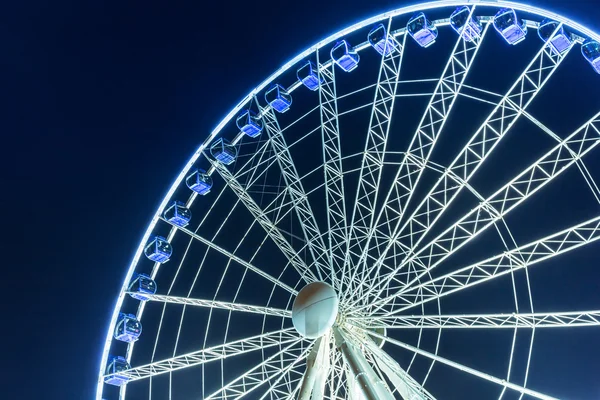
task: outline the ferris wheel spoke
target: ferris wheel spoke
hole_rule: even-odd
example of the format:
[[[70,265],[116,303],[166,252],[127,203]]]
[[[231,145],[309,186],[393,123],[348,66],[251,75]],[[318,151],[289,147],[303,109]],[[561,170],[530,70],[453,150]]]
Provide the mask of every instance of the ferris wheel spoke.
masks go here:
[[[558,400],[555,398],[515,384],[469,367],[434,354],[389,337],[380,334],[372,331],[363,331],[363,333],[386,341],[386,343],[392,344],[440,363],[451,367],[494,383],[501,386],[535,398],[546,400]]]
[[[204,364],[212,361],[219,360],[250,352],[264,350],[262,349],[278,346],[289,343],[295,344],[302,341],[296,332],[293,328],[289,328],[273,332],[263,334],[244,339],[234,341],[224,344],[206,348],[201,350],[185,354],[137,367],[134,367],[118,373],[121,376],[125,377],[129,382],[144,379],[150,378],[154,376]],[[112,376],[109,374],[104,376],[107,377]]]
[[[264,212],[252,198],[240,183],[232,175],[223,164],[214,161],[207,157],[207,158],[216,169],[221,176],[267,233],[297,271],[303,279],[308,282],[315,281],[318,279],[301,258],[285,238],[275,224],[273,224]]]
[[[408,309],[473,286],[503,276],[520,269],[524,269],[543,261],[594,242],[600,239],[600,216],[594,218],[546,237],[521,246],[460,269],[440,277],[409,288],[403,293],[399,292],[387,298],[386,304],[393,300],[397,302],[399,307],[387,313],[378,315],[388,316],[397,315]]]
[[[321,65],[319,58],[319,53],[317,49],[316,54],[318,68],[319,90],[319,103],[322,139],[323,167],[327,214],[327,230],[329,264],[331,269],[331,281],[334,288],[338,286],[336,280],[338,272],[342,271],[344,263],[344,245],[347,241],[346,207],[339,129],[337,96],[335,74],[335,65],[332,61],[329,66]]]
[[[361,257],[367,248],[365,238],[370,231],[377,201],[379,185],[384,164],[384,157],[388,141],[389,130],[396,98],[406,39],[404,34],[401,45],[390,33],[392,18],[390,17],[387,24],[385,44],[386,49],[382,52],[378,76],[365,143],[358,181],[358,187],[355,197],[350,229],[347,239],[348,250],[344,262],[344,275],[347,268],[355,277],[360,267],[360,260],[353,260],[350,253],[358,253]],[[348,281],[350,285],[347,293],[351,292],[353,278]],[[388,46],[393,46],[392,51],[388,54]],[[356,289],[361,290],[360,285]]]
[[[278,317],[291,318],[291,311],[269,307],[265,307],[243,304],[235,302],[230,302],[182,297],[151,294],[145,295],[148,300],[165,303],[177,304],[202,307],[214,309],[219,309],[233,311],[238,311]]]
[[[292,386],[294,386],[296,391],[298,390],[298,386],[302,380],[302,373],[298,366],[298,365],[307,355],[301,355],[291,364],[280,372],[276,380],[272,383],[270,383],[269,387],[259,399],[259,400],[263,400],[267,398],[273,399],[283,399],[287,397],[290,392],[293,392]]]
[[[550,46],[550,39],[542,47],[516,81],[479,128],[474,135],[448,168],[448,172],[443,174],[394,237],[392,242],[407,242],[411,249],[415,249],[463,188],[461,185],[455,185],[447,176],[452,172],[467,182],[474,174],[531,103],[565,58],[572,46],[566,52],[556,55]],[[557,27],[553,36],[559,31]]]
[[[273,148],[275,154],[289,194],[292,200],[295,211],[300,222],[309,251],[312,256],[319,280],[323,280],[326,275],[329,271],[329,264],[326,259],[327,249],[324,243],[307,196],[293,161],[286,142],[281,132],[279,125],[272,108],[267,109],[263,109],[262,114],[266,130],[270,137]]]
[[[177,226],[177,229],[183,232],[194,239],[217,251],[232,260],[243,266],[247,269],[259,275],[285,290],[294,295],[298,293],[296,290],[282,282],[278,279],[263,271],[264,270],[255,266],[236,255],[228,251],[217,245],[212,241],[205,238],[191,231],[184,227]],[[168,223],[172,225],[171,223],[165,220]]]
[[[404,258],[412,250],[401,242],[397,242],[391,247],[392,255],[387,257],[380,265],[376,275],[370,279],[363,278],[361,285],[368,288],[364,291],[365,295],[371,295],[377,290],[377,283],[384,277],[390,277],[390,282],[385,289],[386,293],[397,290],[389,284],[393,281],[398,282],[403,289],[410,281],[410,277],[418,272],[428,269],[421,259],[417,258],[411,259],[409,263],[406,271],[398,271],[395,269],[399,263],[395,263],[399,256]],[[431,161],[427,163],[413,155],[407,155],[407,162],[415,165],[423,169],[427,168],[435,171],[438,173],[447,175],[447,179],[457,185],[465,187],[480,203],[485,203],[486,199],[471,185],[453,172],[448,170],[443,166]],[[497,215],[498,211],[489,206],[490,210]],[[375,264],[379,261],[374,258]],[[387,260],[391,261],[386,264]]]
[[[445,259],[496,222],[507,215],[511,211],[574,164],[578,160],[589,152],[600,143],[600,111],[594,117],[514,178],[500,189],[421,249],[398,266],[396,270],[403,268],[407,262],[416,259],[420,259],[422,264],[428,267],[424,270],[419,272],[399,293],[403,293],[422,277],[436,267]],[[374,303],[385,303],[385,298]]]
[[[397,173],[374,223],[369,230],[364,248],[363,255],[370,250],[375,250],[377,257],[387,253],[392,244],[391,240],[375,241],[374,246],[370,243],[375,236],[382,235],[389,238],[394,237],[398,230],[405,209],[411,200],[414,189],[420,180],[424,168],[412,163],[409,156],[413,155],[421,160],[426,164],[452,110],[464,82],[477,55],[484,36],[479,37],[471,42],[466,42],[461,34],[455,45],[420,121]],[[368,268],[365,264],[362,271],[374,270],[377,277],[381,263]],[[488,31],[489,25],[486,25],[483,35]],[[358,263],[365,263],[364,255]],[[376,229],[379,233],[375,234]]]
[[[265,384],[275,380],[279,382],[283,375],[306,357],[310,349],[310,346],[303,346],[306,340],[300,339],[284,347],[279,351],[252,368],[248,370],[222,387],[222,388],[208,396],[203,400],[226,400],[239,399],[247,395]],[[282,365],[287,364],[287,366]]]
[[[387,317],[373,318],[369,325],[372,328],[401,329],[411,329],[432,328],[436,329],[493,328],[540,328],[586,326],[600,326],[600,310],[592,311],[537,313],[488,314],[460,315],[422,315],[410,316],[404,315]]]

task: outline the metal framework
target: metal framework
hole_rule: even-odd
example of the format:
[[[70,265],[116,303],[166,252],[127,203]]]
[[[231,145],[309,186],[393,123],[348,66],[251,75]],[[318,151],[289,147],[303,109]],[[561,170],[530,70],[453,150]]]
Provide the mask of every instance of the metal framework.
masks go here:
[[[594,264],[600,230],[600,189],[595,180],[599,164],[589,155],[600,142],[600,101],[596,92],[562,102],[539,102],[547,87],[566,86],[574,74],[587,74],[574,58],[585,39],[600,41],[600,35],[564,17],[531,6],[500,0],[442,0],[398,9],[363,21],[324,39],[292,59],[247,95],[208,136],[180,173],[155,214],[132,261],[113,313],[101,359],[96,400],[196,397],[205,399],[394,400],[436,400],[457,392],[433,372],[445,367],[484,382],[468,395],[501,399],[511,392],[520,398],[554,399],[573,395],[548,376],[529,383],[536,354],[554,351],[541,346],[539,338],[554,330],[563,334],[600,329],[599,305],[569,290],[556,272],[540,282],[540,275],[551,269],[568,268],[568,279],[581,281],[576,291],[594,290],[586,263]],[[512,76],[498,94],[477,78],[493,34],[507,35],[494,17],[500,8],[513,9],[529,31],[527,41],[544,38],[532,55],[526,46],[510,46],[510,55],[523,60],[524,69],[506,62],[493,71]],[[302,287],[317,280],[331,284],[340,303],[331,330],[314,340],[301,337],[294,303]],[[499,367],[483,350],[460,349],[471,354],[460,361],[448,348],[446,338],[477,334],[504,338],[486,347],[503,348],[506,354]],[[285,114],[276,114],[272,105],[261,105],[259,97],[276,82],[296,101]],[[211,178],[209,193],[189,192],[185,182],[192,168],[203,168]],[[308,60],[314,62],[314,95],[299,80],[289,83],[290,72]],[[454,46],[445,50],[441,40],[426,50],[410,44],[413,39],[423,46],[422,36],[455,35]],[[211,147],[217,137],[228,139],[228,158],[215,157]],[[146,248],[153,234],[166,238],[173,250]],[[447,56],[431,76],[426,53]],[[329,56],[331,48],[343,38],[355,43],[335,55],[336,63]],[[473,116],[475,130],[465,129],[460,120],[474,115],[477,106],[487,112]],[[424,11],[423,24],[407,24],[413,13]],[[552,33],[539,29],[543,19],[553,20]],[[428,21],[427,15],[451,14],[462,16]],[[300,100],[312,102],[302,113],[293,111]],[[558,130],[549,113],[562,113]],[[588,250],[573,266],[566,259]],[[170,263],[152,261],[160,250]],[[407,112],[418,98],[425,108]],[[246,109],[254,119],[235,120]],[[164,213],[175,204],[182,215]],[[570,299],[564,307],[556,306],[563,297]],[[543,299],[557,298],[549,307]],[[547,103],[560,103],[552,112]],[[409,358],[394,358],[403,351]],[[109,352],[124,358],[109,359]],[[355,44],[361,34],[367,41]]]
[[[380,235],[384,237],[394,236],[406,207],[423,172],[441,132],[457,98],[482,41],[483,37],[477,37],[471,42],[467,42],[463,37],[459,36],[427,107],[424,112],[418,127],[413,137],[395,178],[394,183],[387,196],[375,223],[377,234],[372,230],[366,235],[367,249],[372,239]],[[410,161],[415,158],[423,160],[420,165]],[[382,252],[378,251],[377,257],[387,253],[387,248]],[[381,245],[376,242],[373,247],[378,250]],[[486,24],[483,34],[487,32],[489,25]],[[373,270],[379,271],[380,263]],[[385,240],[383,246],[391,241]],[[363,266],[363,270],[368,270],[367,266]],[[473,6],[470,13],[475,12]],[[360,260],[364,262],[364,256]]]

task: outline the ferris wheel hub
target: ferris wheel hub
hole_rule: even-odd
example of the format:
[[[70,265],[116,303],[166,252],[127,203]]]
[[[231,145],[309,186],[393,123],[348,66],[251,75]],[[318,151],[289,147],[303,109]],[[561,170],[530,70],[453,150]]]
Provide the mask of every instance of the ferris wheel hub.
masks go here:
[[[338,312],[339,299],[334,289],[328,284],[324,282],[313,282],[301,289],[294,302],[292,309],[292,321],[295,328],[302,336],[312,339],[320,337],[324,334],[332,327],[336,320]]]

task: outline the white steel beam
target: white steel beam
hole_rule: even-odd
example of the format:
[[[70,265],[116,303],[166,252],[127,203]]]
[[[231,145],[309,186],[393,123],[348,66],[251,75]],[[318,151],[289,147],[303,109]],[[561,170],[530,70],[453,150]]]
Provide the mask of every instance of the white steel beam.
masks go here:
[[[321,65],[318,50],[316,53],[319,84],[319,99],[323,153],[323,166],[327,213],[327,224],[328,230],[327,234],[328,244],[327,253],[331,270],[331,281],[334,288],[338,286],[336,274],[343,269],[347,238],[346,207],[340,139],[335,73],[335,64],[331,62],[330,66]]]
[[[203,307],[213,309],[220,309],[224,310],[245,312],[278,317],[291,318],[291,311],[269,307],[265,307],[243,304],[235,302],[228,302],[212,300],[190,298],[173,296],[161,295],[154,294],[152,295],[144,295],[148,300],[158,302]]]
[[[323,280],[330,270],[329,264],[326,257],[327,251],[323,239],[316,221],[306,194],[285,140],[276,117],[272,108],[261,109],[262,118],[267,132],[271,140],[271,143],[287,188],[286,189],[291,198],[305,238],[310,253],[315,262],[314,266],[317,272],[319,280]]]
[[[375,328],[398,329],[411,329],[432,328],[436,329],[471,328],[541,328],[587,326],[600,326],[600,310],[592,311],[537,313],[487,314],[455,315],[418,315],[410,316],[406,315],[376,318],[368,326]]]
[[[390,33],[391,23],[391,17],[387,23],[385,43],[394,45],[395,49],[387,56],[385,50],[381,57],[378,79],[375,90],[370,119],[360,171],[357,190],[351,220],[350,232],[348,232],[348,248],[344,262],[344,277],[347,269],[355,276],[360,260],[352,260],[351,252],[361,256],[366,249],[366,243],[362,238],[366,237],[372,226],[378,194],[378,189],[384,164],[384,157],[388,141],[388,138],[402,63],[406,38],[404,34],[401,45]],[[350,293],[353,286],[352,279],[346,283],[349,289],[340,293]]]
[[[118,375],[125,377],[132,381],[149,378],[153,376],[200,365],[213,361],[223,359],[237,355],[289,343],[296,344],[302,340],[293,328],[286,329],[238,340],[170,358],[119,372]],[[107,374],[105,377],[112,376],[116,374]]]
[[[229,400],[238,399],[249,394],[263,385],[272,381],[274,385],[279,382],[285,373],[289,372],[296,364],[306,357],[311,347],[303,346],[304,338],[286,346],[276,353],[232,380],[221,388],[208,396],[203,400]]]
[[[329,372],[330,357],[329,350],[329,335],[325,335],[316,340],[307,359],[306,369],[298,397],[298,400],[322,400],[324,392],[326,380],[328,376]]]

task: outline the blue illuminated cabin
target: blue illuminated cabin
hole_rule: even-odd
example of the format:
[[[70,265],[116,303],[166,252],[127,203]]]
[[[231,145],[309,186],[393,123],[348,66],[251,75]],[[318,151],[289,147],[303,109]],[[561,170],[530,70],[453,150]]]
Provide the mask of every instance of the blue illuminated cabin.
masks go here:
[[[145,274],[138,274],[133,277],[130,283],[128,289],[129,295],[133,298],[142,301],[146,301],[150,298],[147,296],[155,294],[157,290],[157,286],[155,281],[149,276]]]
[[[211,146],[210,151],[211,155],[217,160],[226,165],[232,164],[235,160],[237,156],[237,148],[227,140],[220,138],[214,142]]]
[[[386,31],[386,29],[383,24],[378,24],[372,28],[368,35],[368,40],[371,45],[380,55],[385,56],[390,54],[395,51],[398,46],[397,41],[390,35]]]
[[[142,331],[142,325],[133,314],[128,314],[120,313],[118,319],[114,332],[114,339],[124,342],[129,343],[137,341]]]
[[[172,247],[170,243],[163,237],[159,236],[154,236],[148,243],[145,248],[144,252],[147,258],[154,262],[163,263],[167,262],[172,254]]]
[[[494,18],[494,26],[497,32],[500,33],[509,44],[515,45],[524,40],[527,33],[527,27],[523,21],[517,17],[515,10],[507,8],[504,8],[497,12]]]
[[[572,43],[572,40],[569,34],[565,32],[564,28],[561,25],[559,29],[559,24],[558,22],[548,19],[544,19],[540,24],[538,31],[538,36],[545,42],[550,41],[550,47],[556,54],[560,54],[564,52],[569,49]],[[556,33],[553,37],[553,35],[556,30]]]
[[[310,61],[306,61],[304,65],[297,70],[297,77],[300,82],[305,86],[312,91],[315,91],[319,88],[321,81],[319,78],[318,70],[315,64]]]
[[[268,104],[275,110],[280,113],[286,112],[290,107],[292,103],[292,98],[288,91],[279,84],[274,84],[265,94],[265,99]]]
[[[346,72],[350,72],[355,69],[358,65],[360,58],[357,52],[351,48],[349,44],[345,39],[336,43],[334,47],[331,49],[330,54],[332,59],[340,68]]]
[[[407,25],[407,30],[410,35],[420,46],[424,48],[428,47],[434,43],[438,35],[438,31],[431,21],[427,19],[424,13],[421,12],[414,15],[409,21]]]
[[[586,59],[592,66],[596,72],[600,74],[600,43],[594,40],[588,39],[582,44],[581,50],[583,55]]]
[[[263,128],[263,123],[261,117],[251,110],[246,110],[241,114],[237,117],[236,122],[237,127],[246,135],[253,138],[259,136]]]
[[[192,216],[191,212],[182,202],[178,201],[174,201],[171,206],[166,209],[163,213],[163,217],[169,222],[180,227],[184,227],[188,225],[190,221]]]
[[[113,357],[109,362],[106,369],[106,375],[104,379],[105,383],[116,386],[120,386],[130,381],[130,377],[123,373],[131,368],[125,357],[118,357]]]
[[[450,15],[450,23],[452,28],[466,41],[470,42],[480,37],[483,27],[479,17],[472,15],[469,7],[465,6],[460,6]]]
[[[197,193],[201,195],[205,195],[209,193],[213,185],[213,182],[211,176],[201,169],[196,169],[189,174],[186,178],[186,184],[188,188]]]

